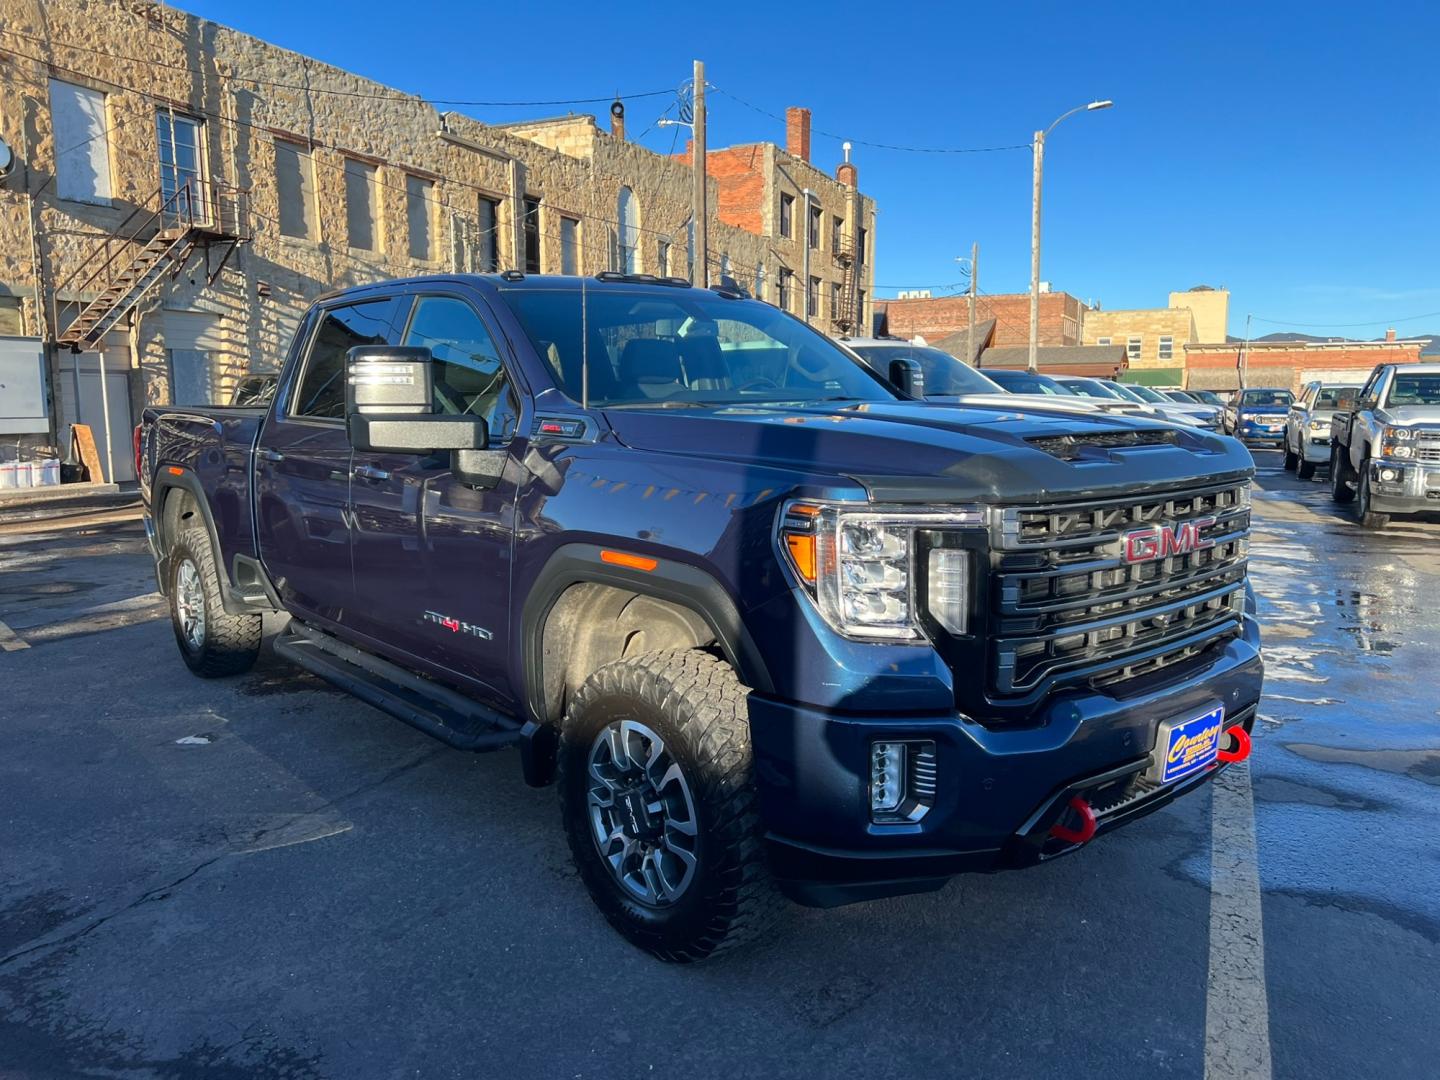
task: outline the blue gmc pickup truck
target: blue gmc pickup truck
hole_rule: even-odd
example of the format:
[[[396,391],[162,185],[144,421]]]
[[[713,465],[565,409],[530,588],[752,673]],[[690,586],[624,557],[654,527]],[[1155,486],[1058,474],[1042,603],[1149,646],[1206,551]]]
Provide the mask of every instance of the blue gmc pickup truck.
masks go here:
[[[307,312],[265,408],[148,408],[135,440],[149,533],[183,661],[205,678],[246,672],[262,645],[262,614],[288,613],[275,653],[451,745],[476,751],[515,746],[528,783],[557,785],[572,856],[596,904],[625,937],[665,960],[697,960],[760,934],[787,897],[819,907],[938,887],[955,872],[1023,867],[1067,853],[1197,787],[1246,754],[1263,675],[1247,565],[1252,458],[1234,439],[1115,414],[925,404],[914,361],[898,361],[888,381],[801,321],[738,290],[642,276],[542,277],[507,274],[402,279],[326,295]]]

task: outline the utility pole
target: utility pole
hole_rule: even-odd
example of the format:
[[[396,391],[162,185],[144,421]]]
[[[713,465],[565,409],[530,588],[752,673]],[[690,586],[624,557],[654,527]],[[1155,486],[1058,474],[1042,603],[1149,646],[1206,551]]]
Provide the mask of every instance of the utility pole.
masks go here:
[[[1244,340],[1237,365],[1239,389],[1243,391],[1246,387],[1246,383],[1248,372],[1248,351],[1250,340],[1252,314],[1247,314]]]
[[[703,61],[695,60],[694,65],[692,93],[693,97],[693,129],[692,152],[693,179],[692,218],[695,258],[692,274],[692,284],[702,288],[708,286],[707,188],[706,183],[707,171],[705,80]]]
[[[969,322],[967,332],[967,346],[966,364],[976,360],[974,349],[974,333],[976,318],[976,295],[978,287],[978,242],[972,244],[972,252],[970,262],[970,281],[968,306]]]
[[[1032,234],[1032,247],[1027,370],[1033,374],[1038,369],[1038,339],[1041,235],[1041,200],[1044,144],[1046,132],[1038,131],[1034,135],[1033,153]]]

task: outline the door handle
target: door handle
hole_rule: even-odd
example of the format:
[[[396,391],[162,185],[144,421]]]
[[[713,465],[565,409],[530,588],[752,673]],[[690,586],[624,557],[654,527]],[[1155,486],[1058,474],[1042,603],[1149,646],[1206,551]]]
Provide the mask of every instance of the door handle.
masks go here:
[[[382,481],[390,479],[391,472],[371,466],[365,465],[353,467],[352,471],[355,476],[365,479],[377,481]]]
[[[277,463],[285,460],[285,455],[281,452],[274,450],[266,449],[259,452],[261,459],[269,462],[273,462]]]

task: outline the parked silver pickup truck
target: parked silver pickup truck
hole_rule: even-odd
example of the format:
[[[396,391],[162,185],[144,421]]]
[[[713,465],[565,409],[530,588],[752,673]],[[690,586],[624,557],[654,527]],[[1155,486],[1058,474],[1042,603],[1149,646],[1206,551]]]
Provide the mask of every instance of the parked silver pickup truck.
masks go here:
[[[1352,410],[1337,410],[1331,423],[1331,494],[1337,503],[1356,502],[1357,515],[1365,528],[1384,528],[1393,514],[1440,512],[1440,364],[1377,365],[1362,388]]]
[[[1332,421],[1336,411],[1352,411],[1359,387],[1313,381],[1306,384],[1299,397],[1291,406],[1287,417],[1284,438],[1284,469],[1296,472],[1301,480],[1311,480],[1318,465],[1328,462],[1330,454]]]

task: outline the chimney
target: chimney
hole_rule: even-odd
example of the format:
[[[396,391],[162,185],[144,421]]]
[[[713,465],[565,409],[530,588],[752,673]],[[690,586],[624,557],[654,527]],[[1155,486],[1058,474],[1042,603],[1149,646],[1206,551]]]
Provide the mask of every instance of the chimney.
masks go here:
[[[842,144],[844,155],[844,160],[837,168],[836,177],[838,182],[852,189],[857,188],[857,170],[850,160],[852,145],[848,140]]]
[[[622,142],[625,138],[625,108],[622,102],[617,98],[610,107],[611,127],[611,136]]]
[[[810,109],[792,106],[786,109],[786,149],[793,156],[807,162],[810,160],[811,114]]]
[[[1397,335],[1395,328],[1387,328],[1385,336],[1385,340],[1388,342],[1392,342],[1396,341]]]

